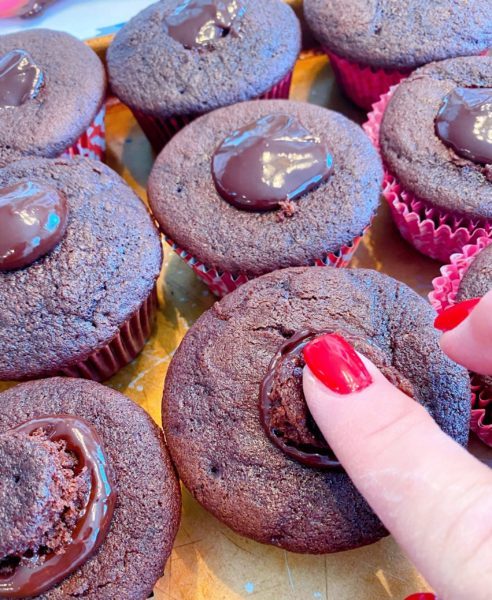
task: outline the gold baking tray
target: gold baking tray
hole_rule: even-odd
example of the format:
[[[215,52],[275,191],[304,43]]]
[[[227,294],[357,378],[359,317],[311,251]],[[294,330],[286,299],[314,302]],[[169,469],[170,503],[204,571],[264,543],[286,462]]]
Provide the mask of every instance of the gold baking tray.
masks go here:
[[[219,522],[198,505],[187,491],[183,489],[183,510],[181,526],[164,575],[155,587],[154,596],[159,600],[232,600],[253,598],[257,600],[367,600],[402,599],[413,592],[430,590],[428,586],[412,566],[391,537],[364,548],[334,555],[316,556],[294,554],[240,537]],[[213,305],[214,299],[180,258],[165,245],[165,260],[158,286],[160,304],[155,331],[139,357],[107,383],[138,403],[160,424],[163,384],[170,359],[186,331],[204,310]],[[392,223],[387,207],[383,203],[377,217],[352,261],[351,266],[377,269],[403,281],[425,297],[431,287],[431,279],[439,274],[439,264],[421,255],[402,240]],[[145,187],[153,161],[153,155],[149,145],[128,109],[119,103],[110,103],[106,122],[108,145],[107,162],[120,173],[146,202]],[[352,107],[338,92],[326,57],[305,52],[295,68],[291,98],[334,108],[361,122],[364,115]],[[89,42],[103,57],[111,36]],[[474,451],[492,463],[492,453],[475,441]],[[0,383],[0,391],[13,384]]]

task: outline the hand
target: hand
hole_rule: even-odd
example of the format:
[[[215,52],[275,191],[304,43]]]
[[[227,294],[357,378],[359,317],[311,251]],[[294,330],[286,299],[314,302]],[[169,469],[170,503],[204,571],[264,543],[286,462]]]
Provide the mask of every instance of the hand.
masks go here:
[[[351,346],[336,336],[327,336],[314,341],[305,351],[304,392],[308,406],[321,431],[357,487],[412,561],[444,600],[491,600],[492,590],[492,471],[443,433],[423,407],[393,386],[370,361],[355,352]],[[444,351],[457,362],[483,374],[492,374],[492,291],[478,304],[467,318],[453,330],[444,334],[441,343]],[[323,373],[323,365],[333,364],[335,360],[339,366],[334,373]]]

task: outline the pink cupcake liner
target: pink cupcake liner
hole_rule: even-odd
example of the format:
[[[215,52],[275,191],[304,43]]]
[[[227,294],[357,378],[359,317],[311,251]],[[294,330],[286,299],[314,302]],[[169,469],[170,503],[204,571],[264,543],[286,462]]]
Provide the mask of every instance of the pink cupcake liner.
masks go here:
[[[440,313],[456,303],[456,298],[460,283],[473,261],[481,251],[492,243],[492,239],[483,236],[476,244],[464,246],[461,253],[453,254],[450,258],[450,263],[440,268],[441,275],[433,280],[433,290],[429,295],[429,299],[436,311]],[[471,372],[472,410],[470,428],[483,442],[492,447],[492,395],[481,384],[477,375]]]
[[[438,313],[455,304],[459,286],[465,274],[477,255],[485,248],[492,243],[492,239],[488,237],[483,237],[478,240],[476,244],[465,246],[460,253],[453,254],[450,258],[450,264],[445,265],[440,268],[441,276],[436,277],[432,282],[433,290],[429,295],[429,299],[432,305]]]
[[[472,388],[472,406],[470,428],[479,438],[483,442],[492,448],[492,395],[483,388],[480,382],[475,374],[471,374]]]
[[[89,127],[72,146],[62,153],[60,157],[70,158],[77,156],[82,156],[100,160],[103,160],[106,148],[105,133],[105,123],[106,105],[104,104]]]
[[[409,76],[414,69],[390,69],[376,68],[363,64],[351,61],[336,54],[326,48],[322,48],[328,56],[332,65],[334,73],[338,83],[348,97],[357,105],[367,111],[370,111],[373,104],[378,101],[381,95],[385,93],[393,86],[397,84],[403,79]],[[488,55],[488,50],[480,53],[480,55]]]
[[[160,152],[162,149],[176,133],[204,113],[200,113],[180,116],[174,116],[170,118],[164,119],[147,115],[137,110],[132,110],[136,119],[152,146],[156,153]],[[276,84],[268,91],[257,99],[289,99],[293,70],[280,81]]]
[[[388,91],[390,87],[397,84],[411,73],[411,70],[399,70],[377,69],[372,67],[348,60],[339,56],[326,48],[323,49],[328,56],[338,83],[348,97],[357,105],[367,111],[371,110],[372,105],[379,99],[381,95]]]
[[[492,221],[475,219],[456,213],[449,212],[434,206],[428,201],[417,197],[403,188],[394,175],[385,170],[383,185],[383,195],[389,204],[393,219],[402,236],[406,240],[422,253],[441,262],[449,262],[450,256],[462,250],[465,245],[476,243],[483,236],[492,237]],[[373,109],[368,115],[368,121],[362,126],[378,151],[380,151],[379,140],[380,125],[384,111],[394,91],[394,86],[373,105]]]
[[[147,298],[128,320],[123,324],[118,332],[108,344],[88,354],[85,358],[70,366],[62,369],[56,374],[71,377],[89,379],[100,382],[108,379],[128,364],[140,353],[151,333],[157,310],[158,303],[156,286]]]
[[[182,259],[192,268],[195,273],[209,288],[212,293],[219,297],[223,297],[251,279],[248,275],[241,273],[235,274],[218,270],[207,266],[187,251],[175,244],[169,237],[165,236],[167,242],[181,259]],[[331,252],[327,253],[322,257],[313,261],[312,266],[327,266],[339,268],[346,267],[356,251],[360,243],[368,228],[361,235],[357,237],[350,243],[341,247],[337,252]]]

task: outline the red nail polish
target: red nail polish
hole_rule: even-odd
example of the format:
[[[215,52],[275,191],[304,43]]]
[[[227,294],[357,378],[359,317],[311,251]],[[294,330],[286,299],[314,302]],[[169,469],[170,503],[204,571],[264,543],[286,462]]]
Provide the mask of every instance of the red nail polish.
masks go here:
[[[465,320],[470,314],[479,302],[480,302],[481,298],[474,298],[476,299],[467,300],[454,305],[446,309],[435,319],[434,326],[437,329],[444,332],[452,330]]]
[[[435,594],[426,592],[428,593],[415,593],[405,598],[405,600],[438,600],[437,596]]]
[[[303,353],[305,361],[312,372],[322,383],[332,390],[340,394],[347,394],[360,391],[372,384],[372,379],[364,364],[351,345],[340,336],[336,334],[326,334],[315,339],[305,346]]]

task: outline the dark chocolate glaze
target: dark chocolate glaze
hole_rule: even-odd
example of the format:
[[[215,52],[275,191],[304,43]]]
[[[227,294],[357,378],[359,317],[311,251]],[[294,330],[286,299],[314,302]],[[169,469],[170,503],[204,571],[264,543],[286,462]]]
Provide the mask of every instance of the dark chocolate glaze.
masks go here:
[[[487,164],[492,164],[492,88],[474,88],[456,87],[445,98],[436,118],[435,126],[437,135],[445,144],[449,146],[459,155],[476,163]]]
[[[11,429],[10,431],[29,435],[39,429],[43,429],[52,441],[63,440],[67,443],[67,450],[73,452],[78,460],[77,470],[87,469],[90,476],[91,488],[87,505],[73,532],[72,541],[61,554],[53,553],[47,555],[42,563],[22,563],[16,566],[12,574],[0,577],[0,598],[25,598],[39,595],[51,588],[82,565],[94,554],[105,539],[109,529],[116,501],[116,493],[112,480],[112,472],[107,462],[100,437],[93,427],[84,419],[67,415],[58,415],[35,418]]]
[[[217,190],[224,199],[237,208],[250,211],[264,211],[278,208],[280,203],[293,200],[312,189],[329,178],[333,169],[333,159],[324,143],[318,138],[309,133],[295,117],[282,114],[269,114],[237,130],[220,144],[212,156],[212,175]]]
[[[68,205],[66,197],[48,184],[31,181],[26,179],[12,185],[0,189],[0,271],[8,271],[25,267],[29,265],[52,250],[61,240],[65,234],[68,220]]]
[[[283,433],[271,425],[271,417],[273,406],[271,397],[276,373],[282,362],[287,357],[300,357],[304,366],[302,355],[304,347],[313,339],[328,332],[317,332],[310,330],[304,330],[296,333],[282,345],[274,356],[269,366],[267,373],[261,383],[260,388],[260,417],[262,425],[267,435],[272,442],[290,457],[307,466],[327,470],[341,470],[342,466],[324,439],[314,445],[297,445],[284,438]],[[321,433],[316,429],[316,434],[322,438]],[[302,387],[302,373],[300,377]]]
[[[42,72],[29,53],[21,49],[16,49],[9,52],[0,58],[0,108],[16,107],[20,106],[29,100],[35,98],[38,94],[44,82],[44,77]]]
[[[226,36],[229,32],[235,20],[243,15],[245,10],[240,0],[184,0],[164,21],[169,35],[188,49],[206,46],[216,40]]]

